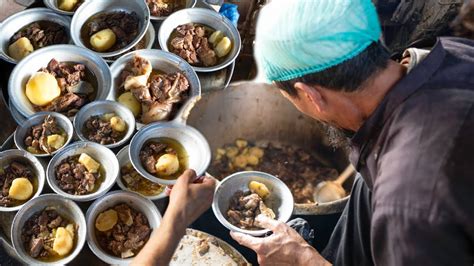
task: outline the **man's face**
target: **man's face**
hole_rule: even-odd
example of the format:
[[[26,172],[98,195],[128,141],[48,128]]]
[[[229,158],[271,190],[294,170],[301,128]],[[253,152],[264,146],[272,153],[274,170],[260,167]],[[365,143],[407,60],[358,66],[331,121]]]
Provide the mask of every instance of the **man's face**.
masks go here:
[[[299,91],[297,95],[290,95],[284,91],[281,91],[285,98],[286,98],[301,112],[311,117],[320,122],[326,132],[330,144],[335,148],[349,148],[349,138],[354,132],[350,130],[343,129],[343,125],[347,122],[347,118],[345,114],[350,113],[350,108],[344,104],[344,101],[340,99],[338,100],[336,95],[329,96],[330,99],[324,99],[325,102],[323,106],[306,93]]]

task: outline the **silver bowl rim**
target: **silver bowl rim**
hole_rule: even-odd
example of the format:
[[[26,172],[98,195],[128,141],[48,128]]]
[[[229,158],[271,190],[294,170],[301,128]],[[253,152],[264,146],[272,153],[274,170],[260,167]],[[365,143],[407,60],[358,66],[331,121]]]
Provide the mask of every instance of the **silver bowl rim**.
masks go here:
[[[92,62],[100,69],[104,72],[103,78],[104,80],[104,84],[99,84],[99,86],[105,86],[109,85],[108,87],[104,87],[107,95],[109,94],[112,86],[112,76],[108,64],[100,57],[93,52],[85,48],[84,48],[69,44],[63,44],[59,45],[53,45],[43,48],[37,50],[33,52],[23,59],[15,66],[10,75],[8,81],[8,96],[13,95],[13,91],[16,89],[13,85],[15,78],[20,78],[17,73],[26,65],[29,60],[33,60],[38,54],[50,52],[48,51],[53,50],[60,50],[67,49],[67,53],[75,54],[77,53],[81,53]],[[28,114],[17,100],[12,100],[13,97],[10,98],[12,105],[10,108],[15,108],[24,118],[28,117],[34,114]],[[98,64],[94,63],[96,59]],[[23,90],[25,88],[20,88]]]
[[[148,6],[144,0],[140,1],[129,1],[137,4],[143,3],[146,7],[145,21],[143,23],[144,25],[135,39],[126,46],[122,48],[115,51],[107,52],[98,52],[90,49],[85,46],[82,41],[80,36],[76,36],[76,35],[72,33],[76,30],[76,26],[78,18],[83,10],[89,5],[95,1],[85,1],[75,12],[72,18],[71,23],[70,32],[70,36],[74,44],[78,46],[86,49],[95,53],[101,57],[105,58],[110,57],[116,56],[128,51],[132,48],[143,38],[147,31],[150,24],[150,12]],[[100,11],[88,16],[89,18],[94,15],[103,12],[108,12],[106,11]],[[81,30],[83,25],[77,25],[79,33]]]
[[[38,7],[36,8],[26,9],[18,12],[8,17],[0,23],[0,33],[2,32],[1,27],[3,27],[7,24],[16,19],[20,18],[26,14],[31,13],[35,13],[39,12],[47,14],[47,15],[66,20],[68,21],[68,25],[62,25],[66,27],[66,31],[68,35],[69,41],[69,45],[72,41],[72,38],[70,34],[71,18],[67,16],[59,14],[48,8],[44,7]],[[13,64],[17,64],[24,60],[26,57],[18,61],[10,57],[3,47],[0,47],[0,58],[8,62]],[[34,52],[56,45],[50,45],[36,50],[32,51]],[[60,45],[62,44],[57,44]]]
[[[208,13],[206,14],[220,19],[225,24],[231,29],[235,38],[233,41],[233,45],[235,46],[237,51],[234,55],[230,55],[223,63],[213,66],[209,67],[204,67],[190,66],[197,72],[212,72],[223,69],[234,62],[237,58],[240,53],[241,47],[241,39],[240,34],[236,27],[232,23],[229,19],[217,12],[206,8],[186,8],[175,12],[166,18],[163,22],[163,24],[166,23],[174,24],[174,17],[179,15],[180,13],[191,12],[189,13],[201,12]],[[161,25],[158,34],[158,41],[161,49],[165,51],[170,52],[168,48],[167,42],[170,36],[163,36],[164,33],[161,30]],[[180,24],[176,25],[179,26]]]
[[[201,172],[196,172],[197,176],[204,175],[211,162],[211,152],[209,144],[206,138],[198,130],[193,127],[173,121],[169,122],[157,122],[151,123],[145,126],[138,131],[133,137],[131,141],[129,146],[134,146],[141,136],[145,134],[144,132],[153,128],[181,128],[191,132],[200,138],[202,143],[205,147],[208,152],[206,158],[204,159],[205,169]],[[141,175],[151,181],[154,182],[165,185],[174,185],[177,181],[177,179],[172,180],[159,178],[149,173],[144,169],[144,171],[139,170],[141,166],[141,162],[139,158],[132,156],[132,149],[129,149],[129,157],[132,164],[136,171]],[[155,136],[146,136],[144,143],[148,140],[154,138],[158,138]],[[138,148],[141,149],[141,147]]]
[[[9,155],[11,152],[13,156],[23,157],[27,159],[39,173],[36,177],[38,181],[38,185],[36,193],[27,201],[23,204],[17,206],[11,207],[4,207],[0,206],[0,212],[11,212],[20,210],[23,206],[35,198],[41,195],[43,189],[46,182],[46,176],[44,167],[42,163],[38,159],[38,158],[25,151],[17,149],[11,149],[0,152],[0,161],[4,155]]]
[[[68,125],[68,129],[65,129],[66,133],[68,133],[68,136],[65,143],[62,147],[57,150],[56,150],[49,154],[32,154],[33,156],[38,157],[50,157],[57,153],[59,151],[66,147],[71,141],[74,135],[74,128],[72,123],[70,119],[64,115],[60,113],[54,112],[38,112],[33,115],[27,118],[25,122],[25,123],[30,120],[34,119],[41,116],[44,117],[50,115],[58,119],[62,120]],[[24,144],[20,143],[25,141],[20,139],[20,138],[18,129],[27,126],[23,123],[17,126],[17,130],[15,130],[14,135],[14,141],[15,145],[18,149],[23,150],[27,152],[25,149],[23,149]]]
[[[135,125],[136,121],[134,116],[129,109],[122,105],[117,102],[108,100],[96,100],[85,105],[81,108],[74,118],[73,124],[76,134],[80,140],[85,141],[90,141],[83,135],[82,130],[83,124],[79,125],[78,118],[80,114],[85,113],[89,109],[94,108],[98,106],[104,105],[108,105],[112,106],[117,109],[119,109],[123,112],[127,113],[127,119],[122,118],[127,124],[127,132],[123,138],[119,141],[112,144],[102,145],[110,149],[116,148],[121,146],[125,144],[133,135],[135,130]],[[130,122],[128,118],[132,119]]]
[[[152,196],[147,196],[143,195],[138,192],[132,190],[125,186],[126,185],[122,182],[121,173],[119,173],[119,177],[118,177],[116,182],[120,189],[124,191],[128,191],[134,193],[135,193],[141,196],[149,199],[153,201],[161,199],[168,197],[167,193],[166,192],[166,185],[162,192],[156,195]],[[125,155],[127,160],[130,164],[132,162],[131,161],[129,157],[129,149],[130,145],[127,145],[121,149],[116,155],[118,159],[120,168],[122,167],[120,158]]]
[[[273,175],[264,172],[256,171],[240,171],[232,174],[226,177],[218,183],[215,189],[214,198],[212,204],[212,209],[215,216],[223,226],[232,231],[246,234],[256,236],[260,236],[265,234],[270,231],[269,229],[255,230],[250,230],[242,229],[238,227],[233,225],[226,219],[224,215],[220,210],[218,204],[219,199],[216,195],[221,187],[227,182],[236,176],[247,175],[254,175],[265,178],[269,180],[273,183],[277,183],[281,188],[291,195],[291,199],[282,199],[282,202],[289,202],[288,206],[291,206],[291,211],[285,216],[279,216],[277,220],[282,222],[286,222],[290,219],[292,214],[294,210],[294,199],[290,190],[283,181]],[[229,200],[232,195],[228,196],[227,200]]]
[[[80,202],[85,202],[92,201],[105,195],[113,186],[116,182],[118,175],[118,161],[113,152],[108,148],[104,146],[94,142],[86,141],[78,141],[69,145],[54,155],[48,164],[46,170],[46,179],[50,188],[57,194],[69,199]],[[50,172],[54,173],[54,169],[50,170],[53,167],[52,162],[55,162],[58,157],[70,150],[76,149],[77,146],[82,146],[87,145],[91,146],[95,149],[105,149],[104,151],[112,155],[107,159],[112,161],[112,163],[116,165],[117,171],[116,173],[112,173],[111,178],[112,178],[111,183],[107,186],[103,186],[102,189],[96,191],[96,192],[84,195],[73,195],[65,192],[58,187],[52,179],[55,179],[54,175],[49,175]],[[107,178],[108,172],[114,169],[108,169],[106,175]],[[104,179],[103,183],[106,181]]]
[[[162,222],[162,217],[161,213],[156,206],[152,201],[136,193],[131,192],[127,191],[118,190],[109,192],[99,199],[95,200],[89,207],[86,212],[86,221],[88,229],[92,226],[93,227],[95,223],[92,219],[96,214],[102,211],[97,208],[101,201],[104,201],[110,198],[118,197],[125,194],[133,198],[137,201],[141,201],[154,214],[151,218],[147,216],[148,221],[153,220],[159,224]],[[119,261],[121,262],[118,264],[129,264],[133,258],[122,259],[108,254],[102,250],[102,248],[94,241],[93,234],[95,234],[95,230],[87,230],[87,242],[90,249],[99,259],[107,263],[111,264],[115,264]],[[159,228],[151,228],[152,230],[151,235]]]
[[[38,201],[48,199],[52,201],[68,202],[71,206],[75,213],[79,216],[81,221],[79,223],[75,221],[76,224],[82,223],[80,224],[87,226],[85,216],[83,212],[80,208],[77,203],[69,199],[67,199],[57,194],[49,193],[47,194],[43,194],[37,197],[33,200],[29,201],[25,205],[31,206],[38,203]],[[82,236],[82,240],[77,242],[73,252],[58,261],[49,262],[37,261],[40,265],[58,265],[58,262],[64,263],[65,264],[70,263],[73,259],[79,255],[86,241],[87,231],[86,227],[84,231],[86,233]],[[16,213],[12,222],[11,233],[12,237],[18,234],[19,230],[14,230],[19,228],[17,227],[21,226],[17,221],[21,216],[27,214],[24,212],[28,209],[26,208],[21,209]],[[19,249],[15,245],[15,241],[12,241],[12,244],[17,255],[21,258],[21,254],[17,250]],[[30,259],[35,260],[34,257]]]
[[[179,11],[179,10],[172,12],[170,15],[166,16],[155,16],[151,15],[151,12],[150,15],[150,19],[153,20],[158,21],[162,21],[168,17],[172,14],[178,11]],[[194,8],[196,6],[197,2],[197,0],[188,0],[192,2],[191,3],[190,5],[186,5],[186,7],[184,8],[183,9],[189,8]],[[181,9],[182,10],[181,8],[180,11]]]

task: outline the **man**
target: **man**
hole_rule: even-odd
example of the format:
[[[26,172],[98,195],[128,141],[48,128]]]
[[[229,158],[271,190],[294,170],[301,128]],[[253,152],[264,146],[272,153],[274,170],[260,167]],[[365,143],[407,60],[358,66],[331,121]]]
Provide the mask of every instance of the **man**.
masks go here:
[[[349,201],[326,249],[320,254],[285,224],[264,219],[261,224],[274,232],[270,237],[258,238],[231,232],[232,237],[241,244],[255,250],[261,265],[322,265],[332,263],[338,265],[472,265],[474,261],[474,157],[472,153],[474,146],[474,42],[459,38],[441,38],[428,54],[418,57],[418,62],[410,68],[391,60],[388,52],[380,41],[381,31],[376,12],[370,0],[329,0],[285,1],[275,0],[261,10],[256,32],[255,53],[258,66],[268,79],[278,85],[283,95],[302,112],[330,126],[333,138],[343,145],[345,139],[349,139],[351,161],[363,178],[356,179]]]

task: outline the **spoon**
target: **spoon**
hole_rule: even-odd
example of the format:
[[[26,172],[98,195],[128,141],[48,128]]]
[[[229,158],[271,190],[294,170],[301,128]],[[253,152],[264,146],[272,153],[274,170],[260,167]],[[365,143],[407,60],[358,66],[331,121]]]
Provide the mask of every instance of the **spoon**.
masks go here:
[[[324,203],[334,201],[342,198],[346,196],[346,192],[342,186],[342,184],[354,173],[355,169],[351,164],[340,174],[338,178],[332,181],[324,181],[319,183],[316,188],[314,192],[314,198],[317,203]]]

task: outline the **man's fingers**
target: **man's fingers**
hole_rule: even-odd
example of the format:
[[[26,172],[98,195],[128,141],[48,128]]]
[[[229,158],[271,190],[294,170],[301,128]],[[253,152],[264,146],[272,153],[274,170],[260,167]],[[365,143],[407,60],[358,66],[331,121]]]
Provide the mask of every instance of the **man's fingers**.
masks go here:
[[[281,224],[281,222],[270,218],[264,215],[260,214],[255,218],[255,220],[256,224],[261,227],[267,229],[274,231],[275,230],[277,226]]]
[[[196,178],[196,174],[194,170],[190,169],[188,169],[184,171],[184,173],[178,178],[183,181],[181,182],[189,183],[193,183]]]
[[[239,244],[254,250],[255,251],[262,242],[262,239],[260,238],[253,237],[248,235],[237,232],[235,232],[231,231],[230,234],[233,239],[239,243]]]

